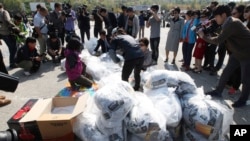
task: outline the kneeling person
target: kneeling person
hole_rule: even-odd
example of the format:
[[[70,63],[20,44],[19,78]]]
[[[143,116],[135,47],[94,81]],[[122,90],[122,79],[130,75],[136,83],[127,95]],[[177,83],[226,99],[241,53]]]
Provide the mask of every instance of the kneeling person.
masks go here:
[[[16,60],[17,66],[24,69],[24,74],[28,76],[29,75],[31,75],[31,73],[38,71],[39,67],[40,69],[41,58],[37,51],[36,46],[36,39],[32,37],[28,37],[26,40],[25,45],[20,48],[17,53]]]

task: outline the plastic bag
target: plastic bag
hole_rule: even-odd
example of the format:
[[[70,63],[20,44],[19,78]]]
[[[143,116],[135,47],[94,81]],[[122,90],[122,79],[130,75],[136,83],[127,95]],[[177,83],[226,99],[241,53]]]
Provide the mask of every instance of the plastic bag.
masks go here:
[[[178,87],[177,92],[181,94],[189,93],[189,92],[193,93],[193,89],[194,91],[196,88],[196,84],[195,84],[193,79],[187,74],[183,72],[177,71],[159,70],[154,70],[150,75],[147,80],[145,86],[144,84],[144,89],[155,89],[163,87]]]
[[[65,68],[66,60],[65,58],[61,60],[61,69],[62,71],[66,71],[66,66]]]
[[[107,127],[105,122],[106,121],[101,118],[97,119],[96,125],[100,132],[106,136],[110,138],[108,139],[111,141],[126,141],[127,135],[127,131],[124,125],[123,121],[118,122],[115,124],[113,124],[113,127]]]
[[[91,38],[85,42],[85,45],[89,53],[92,54],[92,53],[97,45],[97,43],[98,39],[94,37],[95,38]]]
[[[73,131],[77,137],[84,141],[109,141],[109,140],[108,136],[106,136],[100,132],[96,126],[97,115],[85,113],[80,115],[77,118],[73,128]]]
[[[183,127],[183,141],[208,141],[208,139],[207,139],[202,135],[193,130],[189,128],[188,127],[188,126],[184,124]]]
[[[125,119],[126,127],[131,133],[135,134],[141,138],[146,140],[155,141],[160,141],[171,140],[170,134],[169,133],[166,129],[166,120],[162,114],[156,109],[155,109],[153,104],[151,100],[144,94],[142,93],[136,92],[135,95],[137,102],[137,103],[130,112],[128,116]]]
[[[112,122],[119,122],[123,120],[134,105],[135,102],[132,94],[134,91],[132,87],[127,82],[123,81],[118,81],[120,82],[110,83],[99,89],[96,93],[94,97],[96,105],[97,105],[98,109],[102,112],[102,116],[105,118],[106,122],[107,123],[111,125],[114,123]]]
[[[205,102],[208,100],[201,99],[198,97],[192,97],[185,99],[183,103],[183,118],[186,125],[190,128],[205,136],[207,139],[212,140],[218,140],[221,138],[222,134],[223,114],[219,109],[218,106],[215,106],[208,103],[210,102]]]
[[[173,87],[172,89],[165,87],[161,88],[146,91],[147,96],[151,99],[154,104],[155,108],[161,112],[164,116],[167,121],[167,123],[166,121],[167,126],[176,127],[180,122],[182,118],[182,110],[181,105],[179,99],[175,93]]]
[[[121,78],[121,72],[115,72],[117,73],[113,73],[107,76],[103,76],[97,83],[98,83],[99,88],[101,88],[108,84],[108,83],[112,83],[122,81]]]

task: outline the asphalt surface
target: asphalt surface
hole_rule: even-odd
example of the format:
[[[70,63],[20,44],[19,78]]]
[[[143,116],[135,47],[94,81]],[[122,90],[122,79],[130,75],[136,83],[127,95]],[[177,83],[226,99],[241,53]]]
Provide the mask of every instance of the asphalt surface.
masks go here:
[[[6,123],[9,119],[18,109],[22,107],[25,102],[32,98],[49,98],[53,97],[63,88],[64,88],[67,82],[67,77],[64,71],[62,71],[60,65],[58,67],[50,62],[42,64],[41,69],[37,73],[30,76],[23,76],[23,70],[19,68],[15,69],[9,70],[9,74],[15,76],[19,77],[20,81],[19,85],[17,89],[14,93],[10,93],[2,91],[0,91],[0,95],[5,95],[7,98],[12,100],[12,103],[6,106],[0,108],[0,132],[8,129],[7,123]],[[180,42],[179,50],[176,61],[176,66],[169,63],[164,64],[165,56],[165,46],[168,32],[169,28],[161,28],[160,52],[157,68],[160,69],[178,70],[182,71],[181,66],[181,62],[178,61],[182,59],[181,46]],[[220,70],[216,76],[212,76],[207,72],[203,70],[201,74],[196,74],[190,71],[187,72],[195,81],[198,87],[203,87],[205,91],[209,91],[215,87],[219,79],[222,70]],[[250,107],[249,105],[242,108],[238,108],[234,109],[234,124],[250,124]],[[237,94],[229,96],[226,88],[223,93],[223,98],[222,102],[224,102],[231,107],[232,102],[238,99],[239,94],[240,96],[240,91],[237,91]],[[9,54],[6,45],[2,45],[1,48],[3,53],[6,66],[9,66],[8,59]],[[149,29],[145,28],[145,37],[149,37]],[[93,23],[91,23],[91,37],[93,37]],[[224,62],[223,68],[228,61],[228,55]],[[170,52],[169,60],[172,61],[172,55]],[[79,31],[77,28],[77,32],[79,36]],[[194,60],[193,58],[191,64],[193,64]]]

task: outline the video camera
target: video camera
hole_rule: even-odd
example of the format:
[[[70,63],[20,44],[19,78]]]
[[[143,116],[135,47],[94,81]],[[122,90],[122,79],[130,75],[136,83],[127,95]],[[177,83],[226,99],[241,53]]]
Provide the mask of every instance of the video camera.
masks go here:
[[[64,15],[66,17],[72,17],[71,11],[71,7],[72,7],[69,2],[67,4],[65,1],[62,5],[62,15]]]
[[[212,35],[217,33],[216,32],[219,28],[219,26],[214,19],[213,19],[208,22],[210,23],[205,25],[201,23],[196,26],[194,26],[190,29],[197,32],[200,30],[201,30],[205,33],[204,34],[208,35],[208,34]]]
[[[146,13],[144,13],[144,18],[147,22],[149,19],[152,15],[151,11],[149,10],[151,9],[147,9]]]

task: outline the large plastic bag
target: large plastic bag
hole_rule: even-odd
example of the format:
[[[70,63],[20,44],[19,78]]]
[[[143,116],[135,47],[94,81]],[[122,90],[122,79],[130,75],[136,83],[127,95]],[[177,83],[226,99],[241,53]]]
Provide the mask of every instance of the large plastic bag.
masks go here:
[[[194,80],[187,74],[183,72],[177,71],[159,70],[154,70],[150,75],[147,80],[145,86],[144,84],[144,89],[155,89],[163,87],[176,87],[178,88],[176,92],[180,94],[191,93],[197,88],[195,82],[194,84]]]
[[[97,43],[98,39],[94,37],[92,38],[91,38],[85,42],[85,46],[90,54],[92,54],[94,50],[97,45]]]
[[[101,133],[98,129],[96,125],[97,117],[96,115],[92,114],[85,113],[80,115],[77,118],[73,128],[73,132],[75,133],[77,137],[84,141],[110,141],[108,136],[105,135]]]
[[[113,123],[113,127],[109,127],[105,126],[107,125],[103,119],[99,117],[97,120],[96,125],[100,132],[106,136],[108,136],[110,140],[111,141],[126,141],[127,135],[127,131],[124,125],[123,121],[118,122],[114,124]]]
[[[166,120],[163,116],[158,110],[154,108],[154,106],[152,102],[145,94],[138,92],[136,92],[135,95],[137,101],[138,101],[136,105],[133,108],[125,119],[125,123],[127,128],[131,133],[135,134],[143,139],[148,139],[157,134],[158,136],[154,137],[155,141],[165,141],[165,139],[169,138],[169,134],[166,130]]]
[[[221,128],[222,128],[223,119],[223,115],[219,110],[218,108],[213,106],[208,103],[203,99],[199,99],[198,97],[190,97],[189,99],[185,99],[183,103],[184,103],[182,109],[183,107],[183,118],[186,125],[207,137],[210,140],[218,140],[221,138],[222,132]]]
[[[153,90],[149,90],[145,92],[149,98],[150,99],[151,99],[154,104],[155,108],[161,112],[164,116],[167,121],[167,123],[166,121],[167,126],[174,127],[178,126],[182,118],[182,110],[181,105],[179,99],[175,93],[173,87],[172,89],[165,87],[162,88],[154,89]]]
[[[132,87],[127,82],[123,81],[117,81],[119,82],[110,83],[99,89],[94,96],[95,102],[98,108],[102,113],[102,115],[105,119],[107,124],[113,125],[111,124],[122,121],[133,107],[135,103],[133,95],[132,95],[134,91]]]
[[[107,76],[103,76],[97,83],[98,83],[99,88],[101,88],[108,84],[108,83],[112,83],[121,81],[121,72],[115,72],[117,73],[113,73]]]
[[[183,139],[181,140],[186,141],[207,141],[209,140],[202,135],[195,131],[191,129],[186,125],[184,123],[183,128]]]

